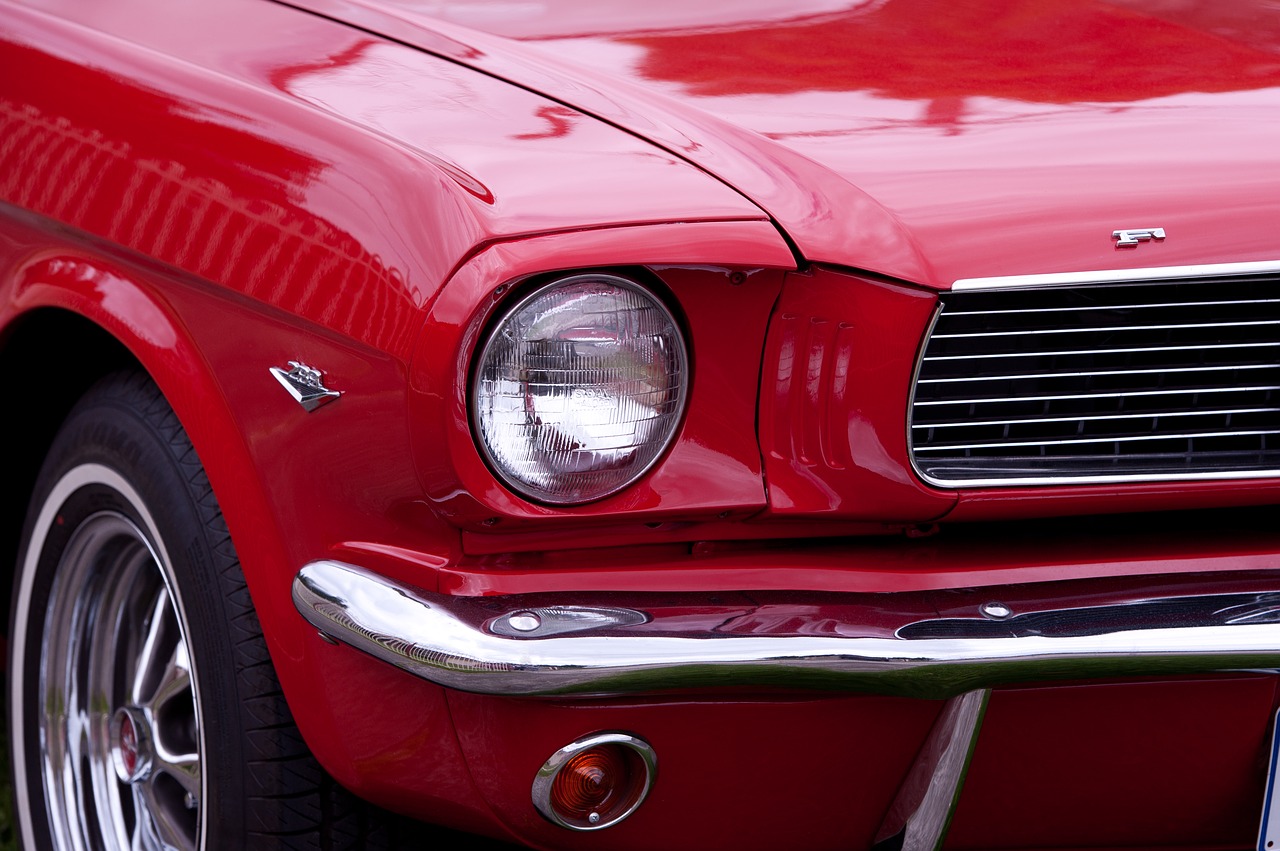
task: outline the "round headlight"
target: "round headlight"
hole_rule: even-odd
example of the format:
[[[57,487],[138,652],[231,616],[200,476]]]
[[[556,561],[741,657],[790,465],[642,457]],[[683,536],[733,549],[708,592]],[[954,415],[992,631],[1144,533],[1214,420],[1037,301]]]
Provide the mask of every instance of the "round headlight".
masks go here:
[[[510,488],[534,500],[556,504],[582,503],[614,494],[642,476],[660,457],[675,434],[685,403],[688,369],[684,340],[672,315],[658,299],[637,284],[616,276],[592,274],[562,279],[533,291],[503,314],[480,349],[473,374],[472,415],[478,442],[492,468]]]

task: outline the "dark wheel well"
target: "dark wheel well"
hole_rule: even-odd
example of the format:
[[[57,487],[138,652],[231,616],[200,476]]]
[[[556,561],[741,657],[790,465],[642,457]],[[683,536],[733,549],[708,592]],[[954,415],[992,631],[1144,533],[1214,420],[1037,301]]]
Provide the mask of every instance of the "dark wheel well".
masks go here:
[[[79,315],[56,309],[41,309],[25,315],[6,328],[0,338],[0,392],[5,393],[9,444],[0,455],[0,610],[3,627],[7,634],[12,578],[21,529],[36,476],[54,436],[73,405],[101,377],[117,369],[140,366],[128,350],[105,330]]]

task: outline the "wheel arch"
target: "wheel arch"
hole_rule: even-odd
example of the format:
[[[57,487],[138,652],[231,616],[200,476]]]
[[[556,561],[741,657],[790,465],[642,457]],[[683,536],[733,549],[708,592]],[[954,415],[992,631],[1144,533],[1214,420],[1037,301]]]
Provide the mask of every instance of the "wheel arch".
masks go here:
[[[32,487],[53,438],[69,411],[91,386],[107,374],[122,369],[137,369],[155,382],[189,436],[231,525],[242,562],[262,563],[255,555],[272,540],[266,496],[255,490],[252,463],[217,380],[182,321],[192,308],[175,308],[176,286],[205,301],[211,297],[151,273],[95,258],[58,254],[26,263],[10,278],[14,286],[10,302],[17,310],[0,312],[0,379],[13,400],[21,400],[21,417],[10,417],[16,450],[6,454],[0,494],[6,512],[0,522],[0,555],[6,564],[0,583],[8,633],[12,575]],[[236,514],[253,517],[253,523],[235,520]],[[234,498],[222,496],[234,482]],[[245,570],[252,592],[252,568]]]
[[[452,554],[457,546],[458,531],[411,501],[421,492],[408,453],[405,364],[392,355],[193,276],[110,248],[90,252],[84,244],[61,244],[44,233],[32,236],[33,251],[0,269],[0,372],[29,403],[22,420],[39,451],[25,451],[22,475],[2,475],[18,454],[10,451],[0,463],[0,493],[14,508],[0,544],[10,557],[0,572],[0,587],[8,597],[31,487],[58,426],[89,387],[113,369],[135,368],[151,378],[183,426],[204,468],[230,531],[258,621],[292,716],[309,748],[339,783],[381,805],[473,830],[493,831],[492,816],[477,809],[477,795],[465,771],[442,690],[355,653],[337,654],[294,609],[290,586],[304,557],[319,558],[344,540],[382,540],[382,531]],[[426,799],[405,794],[397,780],[352,759],[342,719],[386,711],[397,728],[431,730],[418,743],[424,762],[442,767]],[[345,393],[340,400],[310,415],[280,387],[267,368],[286,365],[290,358],[315,364]],[[364,695],[392,693],[404,699],[367,705]],[[371,682],[370,689],[351,689],[353,677]],[[10,629],[11,599],[5,606],[4,633]],[[45,385],[57,388],[51,399],[41,401]],[[422,582],[434,588],[434,573],[422,573]],[[342,537],[368,531],[367,538]]]

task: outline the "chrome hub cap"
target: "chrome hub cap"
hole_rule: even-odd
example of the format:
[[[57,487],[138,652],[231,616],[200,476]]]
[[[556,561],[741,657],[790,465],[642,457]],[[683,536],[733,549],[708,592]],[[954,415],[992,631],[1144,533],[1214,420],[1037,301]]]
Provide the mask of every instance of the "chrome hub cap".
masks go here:
[[[151,769],[150,748],[150,732],[147,720],[140,710],[128,706],[117,709],[111,724],[111,740],[113,761],[117,776],[122,783],[132,784],[145,780]]]

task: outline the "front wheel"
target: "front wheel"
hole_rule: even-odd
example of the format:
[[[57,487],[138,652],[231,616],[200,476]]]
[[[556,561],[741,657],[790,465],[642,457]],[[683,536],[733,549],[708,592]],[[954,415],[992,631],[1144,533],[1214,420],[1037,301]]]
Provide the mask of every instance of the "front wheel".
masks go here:
[[[171,562],[150,511],[125,479],[102,464],[85,463],[62,474],[42,506],[35,527],[38,532],[24,566],[19,611],[27,616],[15,634],[15,649],[34,671],[15,668],[13,676],[36,686],[14,702],[16,764],[29,766],[25,778],[42,789],[23,789],[31,799],[44,797],[49,845],[33,830],[36,847],[198,848],[205,829],[205,738],[198,684],[188,649],[188,627]]]
[[[28,850],[209,849],[364,846],[368,815],[320,769],[301,742],[279,689],[220,509],[188,438],[157,388],[144,375],[114,374],[93,388],[73,410],[55,439],[34,489],[15,580],[9,660],[11,748],[20,837]]]

